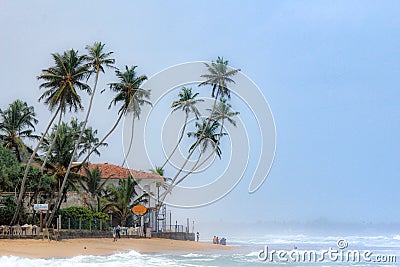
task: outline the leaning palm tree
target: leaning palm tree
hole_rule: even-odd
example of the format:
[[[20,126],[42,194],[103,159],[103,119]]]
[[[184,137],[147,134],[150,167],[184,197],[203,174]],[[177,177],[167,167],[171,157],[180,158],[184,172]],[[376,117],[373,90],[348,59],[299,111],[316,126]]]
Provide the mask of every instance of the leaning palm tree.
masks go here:
[[[141,106],[145,104],[151,105],[151,101],[145,100],[150,98],[150,91],[140,88],[141,84],[146,80],[147,80],[147,76],[143,75],[138,77],[135,70],[137,66],[133,66],[129,69],[126,65],[126,71],[123,73],[117,72],[117,76],[120,78],[120,82],[110,84],[110,89],[118,93],[116,97],[113,100],[114,105],[117,103],[114,101],[124,101],[126,106],[128,107],[127,112],[133,113],[132,129],[128,149],[121,166],[125,164],[127,158],[130,152],[132,144],[134,131],[134,123],[136,118],[139,119],[141,112]],[[130,96],[126,98],[127,91]],[[128,105],[127,100],[131,103]]]
[[[160,203],[163,203],[166,197],[173,189],[177,185],[183,181],[186,177],[192,173],[198,164],[200,158],[202,154],[204,154],[210,145],[220,159],[221,158],[222,152],[219,146],[220,135],[217,131],[220,125],[217,121],[213,121],[210,125],[207,120],[205,118],[200,122],[196,122],[196,126],[197,130],[194,132],[189,132],[187,137],[195,137],[196,139],[195,143],[189,148],[189,152],[192,154],[196,148],[200,145],[201,147],[198,159],[192,168],[183,176],[178,180],[178,174],[173,178],[166,191],[161,195],[160,199]],[[189,159],[187,156],[184,166],[185,166]],[[222,135],[226,135],[226,133],[222,133]]]
[[[17,205],[11,224],[15,223],[22,204],[23,198],[25,191],[25,186],[29,169],[39,148],[57,115],[60,113],[60,117],[69,108],[70,112],[73,108],[75,112],[79,109],[83,109],[80,97],[77,90],[85,91],[90,93],[91,90],[89,85],[82,81],[88,76],[89,72],[88,66],[85,64],[86,58],[77,54],[79,52],[72,49],[67,51],[62,54],[54,53],[52,55],[55,65],[55,66],[43,70],[41,75],[38,76],[38,79],[46,81],[39,86],[46,90],[39,99],[39,101],[44,100],[44,104],[48,105],[50,111],[56,110],[42,136],[32,153],[30,158],[26,166],[20,189]]]
[[[223,132],[225,120],[226,120],[231,124],[236,127],[236,122],[232,117],[236,116],[241,113],[232,111],[232,107],[228,102],[227,104],[227,99],[223,98],[221,98],[214,110],[208,109],[207,110],[214,113],[211,114],[212,121],[213,120],[219,122],[220,122],[220,132],[218,138],[218,143],[223,135]],[[213,154],[214,153],[210,153],[208,157],[201,163],[196,167],[198,167],[202,166]]]
[[[3,146],[13,151],[16,156],[18,161],[20,162],[24,161],[27,157],[27,147],[24,142],[25,139],[39,139],[39,136],[32,134],[38,121],[35,117],[34,107],[29,105],[25,102],[18,99],[9,105],[8,109],[2,110],[0,108],[0,141]]]
[[[141,84],[148,78],[144,75],[138,77],[135,71],[137,66],[127,67],[126,65],[125,70],[127,71],[123,72],[116,70],[116,75],[120,82],[110,83],[109,88],[117,94],[115,96],[112,100],[108,108],[110,109],[112,105],[122,104],[118,112],[119,116],[111,129],[102,139],[88,154],[83,161],[85,162],[90,156],[100,145],[104,143],[107,138],[111,135],[121,121],[122,117],[130,112],[134,112],[134,117],[140,118],[139,117],[142,105],[147,104],[152,104],[145,99],[149,99],[150,95],[150,91],[140,88]]]
[[[224,125],[224,121],[226,120],[231,124],[236,127],[236,122],[232,117],[236,116],[241,113],[232,111],[232,106],[227,101],[227,99],[223,98],[221,98],[219,102],[215,108],[213,114],[212,112],[211,116],[214,121],[221,121],[221,129],[222,129]],[[210,109],[206,109],[211,112],[212,110]]]
[[[196,126],[197,130],[195,132],[191,132],[187,133],[188,137],[194,137],[196,138],[196,142],[189,148],[189,151],[191,151],[197,147],[197,143],[201,145],[201,153],[204,153],[210,145],[215,149],[215,152],[220,159],[221,157],[222,152],[219,147],[220,133],[217,133],[217,131],[220,126],[220,124],[216,121],[212,121],[212,123],[207,125],[207,123],[206,119],[203,119],[201,123],[200,122],[196,122]],[[221,134],[225,135],[225,133]]]
[[[207,79],[203,82],[199,84],[199,86],[212,85],[212,98],[218,99],[219,96],[224,97],[225,95],[230,99],[230,91],[228,87],[228,83],[236,83],[231,77],[238,73],[241,70],[239,69],[228,70],[228,61],[223,59],[223,57],[218,57],[216,61],[211,63],[212,64],[204,63],[207,68],[209,72],[200,76]],[[215,93],[216,88],[217,92]]]
[[[88,121],[96,89],[99,75],[100,71],[104,73],[104,67],[113,67],[112,64],[114,64],[116,60],[108,58],[113,52],[103,53],[104,44],[97,42],[95,42],[93,46],[87,46],[86,48],[90,54],[84,58],[90,62],[86,66],[92,70],[88,74],[95,73],[95,80],[93,90],[91,93],[90,99],[85,118],[75,145],[73,152],[73,156],[69,164],[62,183],[61,190],[66,186],[68,177],[71,170],[72,164],[80,144],[86,125]],[[57,204],[56,204],[50,217],[49,223],[51,222],[59,208],[62,200],[60,195],[57,200]]]
[[[182,181],[190,174],[199,167],[211,157],[215,153],[221,159],[222,152],[219,146],[220,142],[221,136],[226,135],[226,133],[217,133],[217,131],[221,126],[218,121],[211,120],[213,121],[210,125],[204,118],[201,123],[197,122],[195,125],[198,131],[194,132],[189,132],[187,137],[195,137],[196,139],[195,143],[189,148],[189,152],[195,149],[200,145],[201,147],[199,155],[197,160],[189,172],[180,179],[176,184],[177,185]],[[199,164],[202,154],[203,156],[210,145],[212,147],[212,151],[208,157]]]
[[[179,100],[173,102],[172,104],[173,112],[178,110],[180,109],[184,111],[185,113],[185,118],[182,130],[180,136],[176,145],[164,163],[161,167],[161,169],[163,169],[175,152],[182,140],[184,135],[188,120],[190,111],[191,112],[193,112],[197,120],[200,116],[200,113],[197,108],[196,104],[205,100],[201,99],[197,99],[198,93],[193,94],[192,92],[192,88],[182,87],[182,91],[179,92]]]

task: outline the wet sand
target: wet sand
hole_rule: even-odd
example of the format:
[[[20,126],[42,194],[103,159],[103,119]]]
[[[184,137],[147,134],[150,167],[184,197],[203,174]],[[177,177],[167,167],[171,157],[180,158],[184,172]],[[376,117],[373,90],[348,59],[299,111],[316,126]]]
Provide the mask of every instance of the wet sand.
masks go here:
[[[210,250],[228,250],[233,249],[228,246],[216,245],[209,243],[189,241],[183,241],[157,238],[147,239],[134,239],[122,238],[115,242],[109,238],[86,238],[84,239],[67,239],[60,241],[36,240],[14,240],[4,239],[0,240],[0,256],[16,256],[30,258],[67,258],[82,255],[110,255],[119,252],[124,252],[132,250],[142,253],[157,253],[190,252]]]

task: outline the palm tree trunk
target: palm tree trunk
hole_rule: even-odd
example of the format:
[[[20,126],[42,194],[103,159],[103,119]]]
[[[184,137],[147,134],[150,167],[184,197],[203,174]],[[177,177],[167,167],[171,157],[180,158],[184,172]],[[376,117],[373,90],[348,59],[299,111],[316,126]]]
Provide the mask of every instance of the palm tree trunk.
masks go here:
[[[58,135],[63,113],[61,111],[59,118],[57,126],[56,133],[53,140],[52,141],[51,145],[45,155],[45,158],[43,163],[41,167],[42,173],[47,161],[49,156],[56,142],[57,137]]]
[[[86,161],[91,154],[102,144],[115,129],[118,125],[123,115],[123,113],[122,111],[116,122],[112,128],[107,134],[91,151],[82,162],[82,163]],[[49,225],[53,219],[55,215],[55,213],[59,208],[61,206],[61,202],[62,198],[59,197],[61,196],[58,196],[56,205],[55,205],[50,219],[46,223],[46,225]],[[68,177],[70,170],[70,168],[68,168],[67,172],[64,178],[61,188],[61,190],[63,190],[66,184],[66,180],[67,181],[65,177]]]
[[[195,149],[200,143],[201,138],[208,126],[211,121],[212,117],[213,112],[214,113],[218,96],[219,94],[219,90],[218,90],[216,95],[215,96],[212,110],[210,116],[209,116],[206,124],[201,135],[196,142],[192,150],[189,154],[184,163],[172,180],[172,181],[167,190],[162,194],[160,202],[160,207],[161,207],[166,197],[172,190],[176,185],[174,185],[175,182],[183,170],[190,158],[193,154],[195,150]],[[192,173],[192,169],[191,172],[190,170],[184,177],[185,179],[188,175],[188,174]],[[183,179],[180,179],[179,182],[183,181]]]
[[[92,153],[101,145],[105,142],[105,141],[111,134],[116,128],[121,120],[124,113],[122,112],[121,112],[116,122],[109,132],[105,135],[101,141],[94,147],[82,161],[82,163],[86,162]]]
[[[208,157],[199,164],[198,167],[201,167],[205,162],[209,160],[209,159],[214,153],[218,147],[218,144],[220,141],[220,140],[222,136],[223,127],[224,123],[224,119],[222,119],[221,128],[220,126],[220,131],[217,142],[219,142],[216,144],[214,144],[214,148],[213,150]],[[177,184],[180,182],[179,180]]]
[[[202,153],[200,153],[198,158],[196,162],[191,169],[191,170],[175,183],[172,189],[184,180],[189,174],[193,173],[193,171],[195,171],[197,167],[201,157]],[[204,162],[204,161],[198,166],[200,167]],[[210,156],[208,156],[206,160],[208,160]]]
[[[184,121],[184,126],[183,128],[179,139],[178,142],[173,150],[170,154],[169,156],[161,167],[163,169],[175,152],[182,140],[184,135],[185,129],[187,124],[188,116],[188,111],[186,111],[185,122]]]
[[[95,81],[92,93],[90,99],[84,122],[83,123],[78,139],[75,144],[74,150],[73,150],[71,158],[65,175],[60,189],[59,192],[61,192],[64,190],[71,168],[73,162],[80,143],[87,124],[91,109],[96,89],[99,73],[97,70],[96,74]],[[54,207],[51,215],[49,221],[46,222],[47,227],[49,227],[49,225],[53,219],[61,204],[62,199],[62,195],[59,194],[57,198],[56,204]]]
[[[134,129],[135,115],[134,115],[132,123],[132,132],[130,137],[130,141],[127,153],[126,152],[126,157],[124,154],[124,159],[122,164],[121,166],[123,167],[130,152],[133,141],[134,133]]]
[[[25,168],[24,175],[21,184],[20,191],[15,212],[13,217],[10,223],[10,225],[14,225],[17,220],[22,204],[23,198],[25,191],[25,187],[29,170],[35,156],[40,146],[43,141],[45,136],[49,130],[53,122],[58,114],[61,110],[62,106],[62,104],[60,104],[55,113],[48,124],[48,125],[40,140],[39,141],[31,155],[31,156]]]

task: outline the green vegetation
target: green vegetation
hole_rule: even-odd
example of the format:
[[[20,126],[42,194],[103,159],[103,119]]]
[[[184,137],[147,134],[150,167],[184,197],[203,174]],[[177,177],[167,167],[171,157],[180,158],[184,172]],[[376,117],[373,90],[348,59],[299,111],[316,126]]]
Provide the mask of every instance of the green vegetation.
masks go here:
[[[43,133],[37,133],[35,127],[38,123],[34,107],[19,99],[0,109],[0,224],[14,224],[36,221],[35,215],[28,215],[25,211],[25,207],[31,208],[34,203],[48,203],[52,212],[46,214],[45,222],[48,227],[54,222],[54,215],[61,214],[67,218],[94,219],[108,219],[107,213],[111,213],[124,225],[132,214],[131,209],[136,204],[146,202],[148,195],[138,195],[135,189],[138,183],[130,176],[120,180],[118,186],[108,185],[99,168],[89,169],[88,163],[92,153],[100,157],[102,148],[107,146],[106,140],[115,130],[125,115],[132,114],[132,130],[136,119],[140,119],[141,112],[143,105],[150,105],[150,91],[142,88],[142,84],[147,80],[147,76],[138,74],[136,65],[125,66],[123,70],[114,67],[115,59],[111,58],[113,52],[105,52],[105,44],[96,41],[93,45],[86,46],[86,54],[81,54],[73,49],[58,53],[51,53],[53,65],[43,70],[36,78],[41,81],[39,88],[44,90],[38,100],[46,105],[52,114]],[[226,135],[223,124],[227,121],[236,126],[234,117],[240,113],[232,111],[232,107],[229,103],[230,98],[229,83],[234,83],[233,76],[240,70],[228,68],[228,61],[219,56],[216,61],[206,65],[208,73],[201,75],[205,80],[198,87],[211,86],[211,95],[214,101],[207,117],[202,117],[197,107],[199,103],[204,101],[193,88],[182,87],[177,99],[170,104],[173,112],[182,111],[185,116],[177,143],[163,163],[151,171],[165,177],[162,181],[156,184],[158,191],[162,190],[158,204],[158,209],[169,192],[199,167],[214,154],[221,158],[221,138]],[[107,84],[110,90],[115,93],[108,107],[118,106],[118,115],[109,132],[105,133],[102,137],[98,137],[98,130],[89,126],[89,119],[99,81],[99,75],[111,67],[115,72],[116,81]],[[195,139],[189,150],[189,154],[173,178],[166,178],[164,168],[176,151],[184,137]],[[89,198],[88,208],[78,207],[60,209],[61,204],[70,191],[88,194]],[[182,171],[193,155],[195,150],[200,152],[193,167],[182,175]],[[86,110],[84,121],[79,121],[74,116],[78,111]],[[86,107],[82,102],[82,94],[88,94],[90,101]],[[132,133],[123,166],[131,150],[133,135],[133,129]],[[66,112],[72,113],[71,120],[65,122]],[[189,132],[187,125],[193,118],[195,122]],[[71,164],[80,159],[82,163],[75,165]]]
[[[109,220],[109,215],[106,213],[100,212],[96,212],[84,207],[76,206],[72,206],[74,207],[70,207],[63,209],[59,209],[59,214],[64,218],[79,219],[86,220],[101,219],[107,221]]]

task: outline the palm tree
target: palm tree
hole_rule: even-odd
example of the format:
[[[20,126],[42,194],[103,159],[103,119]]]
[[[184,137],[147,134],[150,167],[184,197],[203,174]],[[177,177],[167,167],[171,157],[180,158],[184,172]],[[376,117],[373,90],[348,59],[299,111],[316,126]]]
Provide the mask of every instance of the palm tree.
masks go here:
[[[215,152],[220,159],[222,152],[219,146],[220,139],[221,135],[225,135],[227,133],[215,133],[221,125],[216,121],[214,121],[210,124],[207,123],[207,120],[203,119],[201,123],[197,122],[196,123],[197,132],[189,132],[187,137],[196,137],[196,142],[189,148],[189,152],[195,149],[199,145],[201,145],[201,153],[204,153],[207,149],[210,144],[215,151]]]
[[[223,98],[221,98],[219,102],[215,108],[214,111],[211,115],[212,119],[215,121],[221,121],[221,128],[223,128],[224,122],[226,120],[234,126],[236,127],[236,122],[231,118],[241,113],[232,111],[232,106],[227,101],[227,99]],[[212,110],[210,109],[206,109],[211,112]]]
[[[220,130],[218,142],[219,142],[221,137],[223,136],[222,134],[225,120],[226,120],[231,124],[236,127],[236,122],[232,117],[236,116],[241,113],[232,111],[232,107],[227,101],[227,99],[223,98],[222,97],[213,111],[210,109],[206,109],[211,112],[211,116],[212,120],[220,122]],[[209,156],[208,158],[204,161],[208,160]],[[210,156],[212,155],[211,153]]]
[[[60,117],[69,108],[70,112],[73,108],[75,112],[79,109],[83,109],[81,103],[81,99],[77,91],[78,89],[90,93],[91,89],[86,83],[81,81],[89,76],[89,71],[88,67],[85,63],[86,59],[85,56],[79,56],[78,51],[72,50],[65,51],[62,55],[55,53],[52,54],[55,66],[43,70],[41,75],[36,78],[46,81],[40,85],[40,88],[45,88],[46,90],[39,99],[39,101],[44,100],[44,104],[48,105],[50,111],[56,110],[41,138],[35,148],[26,166],[22,181],[16,208],[11,224],[13,225],[16,221],[19,211],[21,207],[25,190],[25,186],[29,169],[38,150],[49,130],[58,113],[60,113]]]
[[[99,42],[95,42],[93,46],[85,46],[89,53],[89,55],[84,58],[90,62],[85,66],[92,69],[88,74],[95,73],[95,80],[88,107],[85,118],[75,145],[73,152],[73,156],[69,164],[62,183],[61,187],[61,191],[63,190],[66,184],[72,165],[75,155],[76,154],[84,132],[90,113],[96,89],[99,75],[100,71],[104,73],[104,66],[111,67],[115,63],[115,59],[110,59],[109,56],[114,52],[103,53],[104,44]],[[53,210],[48,223],[50,223],[54,217],[56,212],[59,208],[62,200],[59,194],[57,201],[57,203]]]
[[[187,137],[195,137],[196,139],[195,143],[189,148],[190,155],[192,155],[195,149],[201,144],[201,150],[198,159],[192,168],[184,176],[177,180],[178,176],[190,158],[187,156],[186,160],[181,169],[178,173],[171,181],[166,191],[162,194],[161,198],[160,203],[163,203],[167,195],[171,192],[174,187],[180,183],[189,175],[194,171],[197,166],[201,156],[207,149],[210,145],[220,159],[222,152],[219,146],[220,135],[217,131],[220,125],[217,121],[213,121],[210,125],[207,120],[205,118],[200,122],[196,122],[196,132],[189,132]],[[222,135],[226,135],[226,133],[222,133]]]
[[[223,57],[218,57],[215,63],[214,61],[210,64],[204,63],[209,72],[200,76],[207,79],[198,85],[199,87],[201,86],[212,85],[212,93],[211,95],[214,99],[214,101],[210,115],[207,120],[205,125],[201,124],[203,132],[198,132],[197,141],[191,146],[189,154],[181,167],[172,179],[172,181],[168,189],[164,193],[162,197],[163,202],[168,193],[176,186],[175,182],[185,167],[194,152],[196,147],[204,140],[205,131],[210,128],[210,123],[215,124],[212,121],[212,114],[214,114],[218,97],[224,97],[225,95],[230,99],[230,91],[228,87],[228,83],[235,83],[235,81],[231,78],[241,70],[239,69],[228,70],[228,61],[223,59]],[[213,144],[216,154],[220,153],[220,149],[217,142]],[[192,172],[190,171],[181,178],[178,182],[182,181]],[[215,127],[215,125],[211,125],[211,128]],[[218,138],[223,135],[222,133]],[[197,166],[198,160],[196,164]]]
[[[54,192],[52,193],[51,198],[59,197],[60,195],[63,200],[67,192],[67,186],[63,189],[61,189],[61,185],[70,161],[73,157],[73,152],[76,138],[79,134],[81,122],[74,118],[72,118],[70,123],[61,122],[58,130],[56,125],[54,126],[51,133],[46,136],[46,141],[43,142],[41,146],[42,150],[47,151],[50,145],[54,146],[48,157],[48,161],[45,167],[46,173],[50,175],[54,180],[58,182],[58,187],[54,188]],[[75,191],[79,191],[79,186],[82,176],[75,172],[71,172],[68,181],[68,187],[72,187]],[[45,222],[48,221],[50,214],[46,213]]]
[[[97,206],[96,211],[99,212],[101,211],[101,206],[100,208],[101,201],[100,201],[104,194],[105,188],[105,186],[107,182],[110,177],[108,177],[102,181],[102,171],[96,165],[92,170],[87,166],[84,167],[85,174],[84,181],[80,183],[84,190],[88,193],[89,193],[92,198],[96,200]]]
[[[106,207],[110,210],[116,213],[119,218],[120,218],[121,226],[125,226],[127,218],[132,214],[132,207],[142,202],[146,201],[147,194],[143,194],[143,195],[137,198],[137,192],[135,191],[135,187],[137,183],[129,173],[128,179],[119,179],[119,186],[110,185],[108,188],[109,193],[108,196],[110,201]]]
[[[201,99],[196,99],[196,97],[200,94],[198,93],[193,94],[192,92],[192,88],[182,87],[182,91],[179,92],[179,100],[173,102],[172,104],[173,112],[178,110],[181,109],[185,112],[185,119],[182,130],[180,136],[176,145],[172,151],[169,156],[161,167],[162,168],[166,167],[165,166],[169,161],[172,156],[175,152],[182,140],[184,135],[187,124],[189,113],[192,112],[195,114],[196,119],[200,118],[200,113],[195,105],[199,102],[203,102],[205,100]]]
[[[204,63],[208,69],[209,73],[200,76],[207,79],[198,86],[212,85],[212,97],[216,99],[218,98],[218,96],[224,97],[225,95],[230,99],[230,91],[227,84],[230,83],[236,83],[231,77],[241,70],[239,69],[228,70],[228,60],[224,61],[223,57],[218,57],[216,62],[212,61],[211,65],[207,63]],[[217,92],[215,93],[216,88]]]
[[[134,122],[136,118],[139,119],[141,112],[141,106],[145,104],[151,104],[151,102],[147,101],[150,97],[150,91],[140,88],[141,84],[146,80],[147,80],[147,76],[143,75],[138,77],[135,70],[137,66],[133,66],[129,69],[126,65],[126,71],[122,73],[117,70],[117,77],[119,77],[120,81],[119,83],[113,83],[109,84],[111,90],[117,92],[117,96],[113,100],[114,105],[119,101],[123,101],[124,103],[119,112],[121,112],[121,109],[126,109],[126,112],[130,112],[133,113],[132,129],[131,134],[130,141],[126,155],[121,166],[124,165],[129,154],[132,145],[134,130]]]
[[[141,106],[144,104],[152,104],[145,99],[149,99],[150,95],[150,91],[140,88],[141,84],[148,78],[144,75],[138,77],[135,71],[137,66],[133,66],[129,68],[126,65],[125,70],[127,71],[123,72],[116,70],[116,75],[120,82],[110,83],[109,87],[112,91],[116,92],[116,96],[112,100],[108,108],[110,109],[112,105],[122,104],[118,112],[119,115],[115,123],[111,129],[103,138],[88,154],[83,161],[85,162],[90,156],[111,134],[116,128],[121,120],[123,116],[130,112],[134,112],[134,117],[140,118],[139,117],[141,110]]]
[[[35,117],[34,107],[29,105],[21,100],[17,100],[12,103],[9,106],[6,110],[0,110],[0,140],[3,146],[7,148],[12,150],[16,156],[18,161],[20,162],[24,161],[27,157],[27,148],[24,143],[24,139],[39,139],[39,136],[32,134],[38,121]]]
[[[205,130],[209,129],[209,124],[211,123],[215,108],[216,108],[217,100],[219,96],[224,97],[225,95],[230,99],[230,91],[228,87],[228,83],[236,83],[231,77],[237,74],[241,70],[239,69],[228,70],[228,61],[223,59],[223,57],[218,57],[216,61],[210,64],[204,63],[207,68],[209,73],[200,76],[207,79],[198,85],[199,87],[201,86],[212,85],[212,92],[211,96],[214,98],[214,102],[211,111],[210,115],[205,125],[203,125],[202,129]],[[200,143],[202,139],[198,137],[196,143],[192,145],[191,152],[188,156],[188,160],[191,157],[196,148]],[[174,180],[179,176],[187,162],[187,159],[173,179]],[[206,134],[203,131],[202,135]],[[221,134],[218,136],[222,136]]]
[[[78,155],[78,159],[79,158],[86,153],[88,153],[97,145],[103,146],[105,147],[109,145],[106,143],[99,143],[99,138],[95,136],[97,135],[98,131],[97,129],[95,130],[94,131],[92,127],[86,127],[84,134],[82,137],[81,143],[79,148],[81,149],[81,150]],[[98,156],[100,156],[100,153],[98,149],[96,149],[92,152],[94,153]],[[88,157],[87,161],[89,162],[90,158]]]

